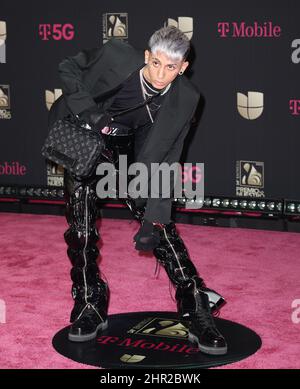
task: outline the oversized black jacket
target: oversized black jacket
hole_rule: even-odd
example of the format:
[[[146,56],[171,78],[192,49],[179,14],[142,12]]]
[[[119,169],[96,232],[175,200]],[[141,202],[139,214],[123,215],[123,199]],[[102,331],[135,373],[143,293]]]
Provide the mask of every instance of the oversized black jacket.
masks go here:
[[[136,50],[132,46],[117,39],[111,39],[100,48],[84,50],[72,57],[68,57],[59,64],[59,73],[61,78],[63,95],[52,106],[49,117],[49,124],[69,113],[77,114],[96,105],[95,99],[103,109],[107,109],[112,102],[115,94],[132,72],[144,66],[144,53]],[[183,75],[175,78],[168,92],[145,141],[143,146],[139,152],[136,161],[145,163],[150,174],[150,164],[154,162],[159,163],[166,162],[170,164],[179,161],[183,146],[184,139],[188,132],[199,98],[199,93],[195,86]],[[170,221],[172,199],[154,198],[149,197],[147,201],[145,216],[146,220],[167,223]]]

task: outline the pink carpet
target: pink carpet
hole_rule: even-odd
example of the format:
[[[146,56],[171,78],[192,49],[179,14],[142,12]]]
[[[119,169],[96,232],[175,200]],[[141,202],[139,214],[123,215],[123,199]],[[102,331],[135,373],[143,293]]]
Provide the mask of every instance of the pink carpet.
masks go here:
[[[247,325],[262,337],[263,346],[255,355],[223,368],[300,368],[300,325],[292,322],[292,301],[300,298],[300,235],[295,233],[195,226],[178,224],[178,228],[200,273],[210,287],[214,288],[226,297],[228,304],[223,308],[221,317]],[[69,265],[63,236],[66,226],[65,217],[37,215],[0,213],[0,245],[1,267],[0,298],[6,304],[6,323],[0,323],[0,368],[91,368],[67,359],[55,352],[51,343],[54,334],[67,325],[72,302],[70,295]],[[104,219],[98,222],[102,238],[101,251],[102,255],[101,268],[109,282],[111,291],[110,314],[132,311],[175,310],[175,304],[169,293],[169,282],[162,268],[158,279],[154,277],[155,263],[153,255],[141,255],[133,249],[132,238],[138,227],[136,221]]]

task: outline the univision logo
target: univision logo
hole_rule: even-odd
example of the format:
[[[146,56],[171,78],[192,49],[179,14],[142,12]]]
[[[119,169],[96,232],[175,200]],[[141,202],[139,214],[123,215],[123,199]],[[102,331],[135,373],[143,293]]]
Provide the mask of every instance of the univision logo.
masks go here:
[[[250,91],[249,90],[248,95],[246,95],[238,92],[237,95],[237,107],[238,111],[242,117],[248,120],[252,120],[256,119],[261,116],[262,113],[264,108],[264,94],[260,92]]]
[[[123,354],[125,355],[121,356],[120,360],[125,363],[136,363],[140,362],[146,358],[146,356],[140,355],[135,355],[137,354],[132,355],[128,354]]]
[[[190,39],[192,38],[193,34],[193,18],[191,17],[178,17],[178,21],[177,21],[174,19],[168,18],[164,25],[165,26],[174,26],[178,28]]]

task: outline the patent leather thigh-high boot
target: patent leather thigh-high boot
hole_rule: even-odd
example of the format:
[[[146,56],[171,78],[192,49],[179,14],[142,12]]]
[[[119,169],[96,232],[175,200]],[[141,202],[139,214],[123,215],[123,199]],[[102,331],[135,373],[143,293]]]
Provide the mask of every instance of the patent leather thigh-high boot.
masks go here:
[[[184,321],[189,331],[189,340],[197,344],[201,352],[213,355],[221,355],[227,353],[227,345],[225,339],[218,330],[215,324],[213,316],[213,312],[217,311],[225,302],[222,296],[207,287],[202,278],[199,277],[198,273],[189,256],[188,251],[182,239],[178,234],[174,221],[166,225],[158,225],[154,226],[159,230],[160,238],[160,242],[153,252],[158,261],[164,268],[176,290],[175,298],[176,296],[178,314],[180,319]],[[142,206],[138,206],[132,199],[126,199],[127,204],[136,219],[142,223],[144,210]]]
[[[201,284],[202,290],[208,297],[210,308],[212,313],[218,311],[225,303],[225,299],[220,294],[206,286],[203,280],[199,276],[197,271],[191,260],[187,249],[182,239],[179,235],[174,222],[172,222],[165,226],[158,227],[160,234],[160,244],[152,251],[157,260],[164,268],[175,288],[189,280],[196,278],[198,279],[198,284]],[[128,198],[125,202],[136,220],[140,223],[142,223],[145,210],[144,202]]]
[[[97,214],[96,201],[96,196],[93,179],[82,181],[78,180],[65,171],[65,184],[66,216],[69,227],[63,235],[68,246],[67,254],[72,264],[71,275],[72,283],[72,296],[74,300],[74,306],[72,310],[70,320],[72,324],[69,331],[69,340],[76,342],[81,342],[90,340],[96,337],[98,331],[107,328],[107,313],[109,297],[109,290],[107,285],[101,278],[97,262],[99,254],[97,243],[99,239],[99,234],[96,225]]]
[[[196,343],[201,351],[208,354],[217,355],[225,354],[227,351],[227,345],[225,340],[216,327],[212,313],[220,308],[226,301],[216,292],[208,288],[198,274],[196,269],[191,260],[185,245],[178,233],[174,221],[164,225],[155,224],[155,228],[159,233],[159,243],[153,252],[157,260],[165,269],[170,279],[176,290],[176,295],[177,307],[180,319],[185,321],[189,331],[189,340]],[[124,200],[131,211],[134,217],[142,224],[144,220],[145,202],[128,198]]]
[[[154,249],[155,256],[165,269],[176,290],[175,298],[176,297],[178,313],[180,318],[185,321],[189,331],[189,339],[197,344],[200,350],[205,353],[215,355],[225,354],[227,351],[227,345],[225,340],[216,327],[213,317],[213,312],[219,309],[225,302],[223,298],[215,291],[207,288],[202,278],[199,277],[198,273],[189,256],[187,249],[178,233],[174,221],[164,226],[160,226],[160,245]]]

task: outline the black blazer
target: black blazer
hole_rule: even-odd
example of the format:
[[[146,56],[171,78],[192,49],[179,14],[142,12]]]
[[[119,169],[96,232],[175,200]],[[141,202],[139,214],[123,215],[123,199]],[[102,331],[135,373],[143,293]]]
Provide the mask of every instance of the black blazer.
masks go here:
[[[144,66],[144,53],[136,50],[132,46],[117,39],[111,39],[100,48],[84,50],[73,57],[68,57],[59,64],[59,72],[62,83],[63,94],[52,106],[49,116],[49,124],[69,113],[77,114],[96,105],[95,99],[103,109],[107,109],[112,102],[116,91],[122,86],[122,82],[126,80],[132,72]],[[171,164],[180,160],[184,139],[188,132],[200,95],[197,88],[183,75],[175,78],[167,94],[141,150],[138,153],[136,161],[144,163],[147,167],[150,176],[150,164],[154,162],[159,163],[166,162]],[[167,224],[170,220],[172,199],[154,198],[148,198],[146,207],[145,218],[150,221],[155,221]]]

